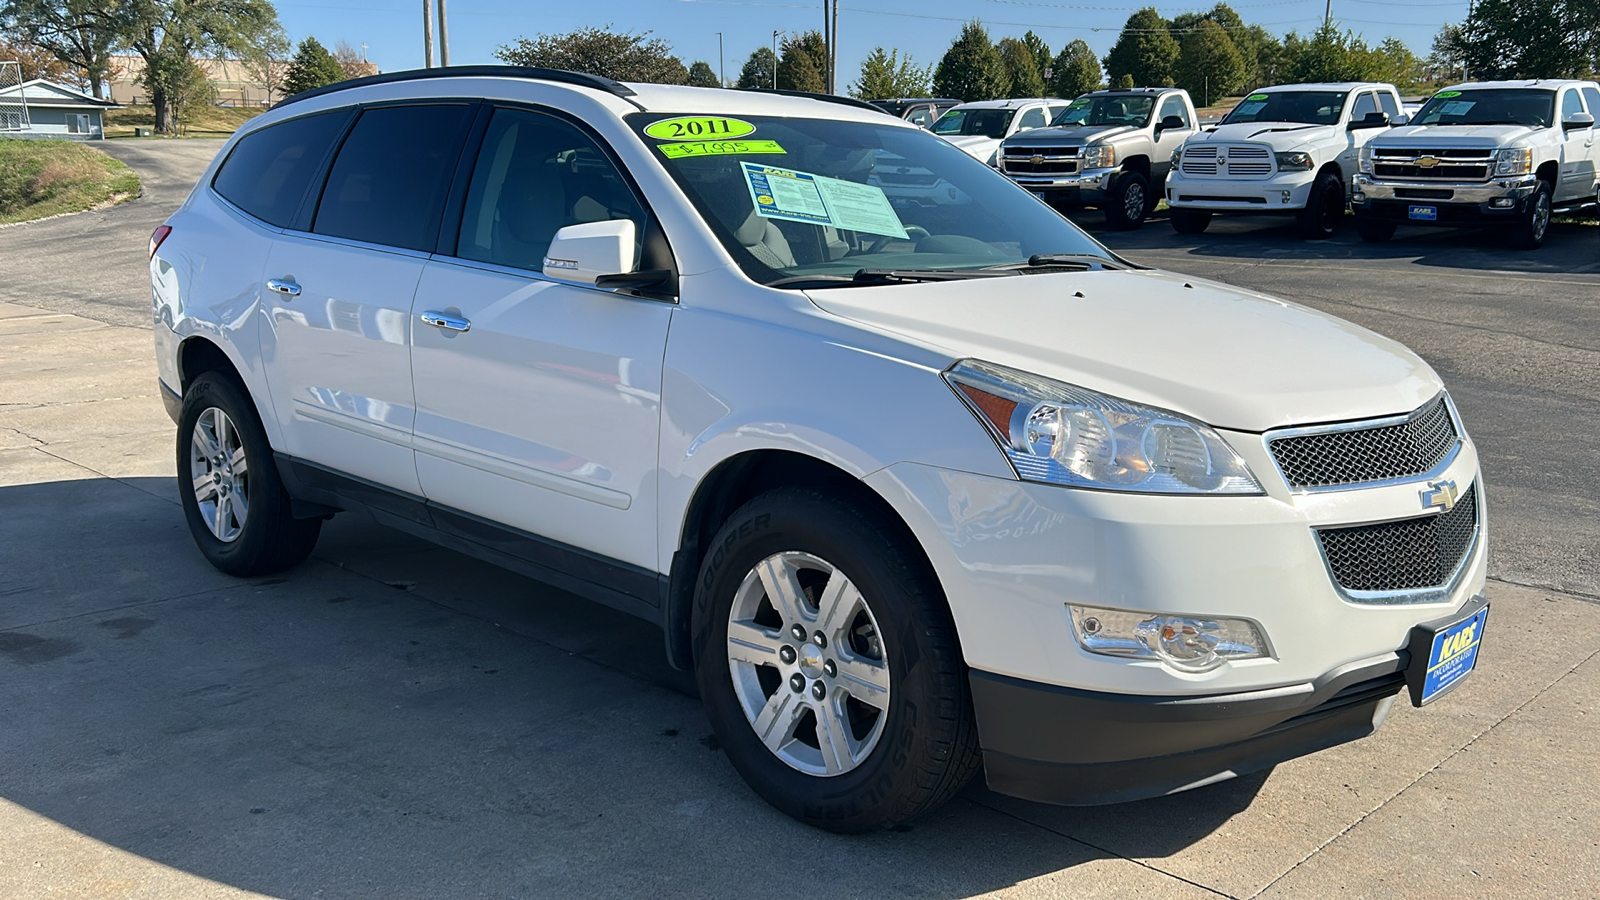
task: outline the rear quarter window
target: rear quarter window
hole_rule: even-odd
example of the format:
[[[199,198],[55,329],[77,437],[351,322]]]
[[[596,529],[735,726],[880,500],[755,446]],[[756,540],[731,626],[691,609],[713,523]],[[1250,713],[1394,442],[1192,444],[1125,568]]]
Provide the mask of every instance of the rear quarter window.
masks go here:
[[[220,195],[253,216],[278,227],[289,227],[309,187],[328,151],[341,132],[349,114],[348,109],[294,118],[251,133],[238,142],[213,179],[212,186]]]

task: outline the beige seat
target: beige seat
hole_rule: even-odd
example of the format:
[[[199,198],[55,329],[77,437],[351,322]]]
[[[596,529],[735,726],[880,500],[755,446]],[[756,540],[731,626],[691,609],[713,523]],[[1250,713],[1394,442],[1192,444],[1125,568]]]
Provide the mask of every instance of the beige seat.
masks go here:
[[[735,239],[762,263],[773,268],[785,268],[795,266],[797,262],[786,239],[775,223],[761,216],[752,208],[748,216],[734,233]]]

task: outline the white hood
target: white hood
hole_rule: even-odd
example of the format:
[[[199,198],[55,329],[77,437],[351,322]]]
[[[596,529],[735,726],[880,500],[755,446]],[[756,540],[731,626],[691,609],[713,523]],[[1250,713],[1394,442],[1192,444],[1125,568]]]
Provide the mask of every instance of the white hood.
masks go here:
[[[946,140],[981,162],[988,163],[993,159],[1000,145],[1001,140],[981,135],[958,135],[945,137]]]
[[[1400,127],[1386,132],[1374,140],[1375,146],[1396,147],[1410,147],[1427,149],[1440,148],[1491,148],[1508,146],[1519,139],[1536,134],[1541,129],[1520,125],[1430,125]]]
[[[808,296],[825,311],[914,339],[958,358],[983,359],[1132,400],[1177,411],[1218,427],[1256,432],[1282,426],[1357,419],[1412,411],[1437,393],[1442,383],[1428,365],[1401,344],[1327,314],[1230,286],[1161,272],[1106,272],[1102,271],[809,291]]]
[[[1216,126],[1215,131],[1203,131],[1189,138],[1187,143],[1224,142],[1228,143],[1247,142],[1266,144],[1278,151],[1292,150],[1311,143],[1325,142],[1339,138],[1340,130],[1335,126],[1282,122],[1251,122]]]

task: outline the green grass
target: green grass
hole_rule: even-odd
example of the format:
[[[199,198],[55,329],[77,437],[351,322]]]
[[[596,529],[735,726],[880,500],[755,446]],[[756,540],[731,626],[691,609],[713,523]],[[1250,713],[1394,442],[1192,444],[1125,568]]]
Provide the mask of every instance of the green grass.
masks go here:
[[[234,107],[202,106],[193,108],[184,114],[179,137],[227,137],[252,118],[264,111],[262,107]],[[104,112],[105,135],[109,138],[133,137],[135,127],[154,128],[154,108],[149,105],[135,105]]]
[[[83,143],[67,141],[0,139],[0,225],[89,209],[104,204],[114,204],[138,195],[140,185],[138,175],[123,163]]]

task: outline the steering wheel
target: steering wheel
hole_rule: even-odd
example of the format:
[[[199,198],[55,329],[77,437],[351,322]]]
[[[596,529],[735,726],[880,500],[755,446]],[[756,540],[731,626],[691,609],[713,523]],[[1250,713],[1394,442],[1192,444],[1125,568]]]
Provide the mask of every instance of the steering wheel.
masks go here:
[[[930,232],[921,226],[913,225],[904,226],[910,240],[917,241],[930,236]],[[892,240],[897,239],[893,236],[880,236],[869,245],[863,252],[869,254],[878,252]]]

